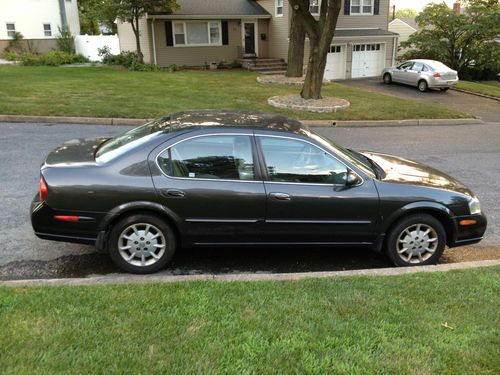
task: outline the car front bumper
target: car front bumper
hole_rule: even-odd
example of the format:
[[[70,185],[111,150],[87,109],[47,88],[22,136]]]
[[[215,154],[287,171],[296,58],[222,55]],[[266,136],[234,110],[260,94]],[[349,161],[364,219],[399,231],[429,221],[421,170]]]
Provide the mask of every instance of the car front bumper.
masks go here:
[[[473,244],[480,242],[482,239],[487,227],[487,218],[482,212],[481,214],[458,216],[454,218],[455,233],[454,237],[448,244],[449,247],[454,247]],[[463,225],[463,223],[470,223],[475,222],[472,224]]]

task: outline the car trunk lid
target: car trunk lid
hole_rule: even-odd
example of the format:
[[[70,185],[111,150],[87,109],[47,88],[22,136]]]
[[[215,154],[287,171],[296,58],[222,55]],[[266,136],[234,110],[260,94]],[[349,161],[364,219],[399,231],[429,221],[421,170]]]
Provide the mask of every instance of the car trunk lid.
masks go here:
[[[100,138],[75,139],[67,141],[53,150],[47,157],[44,164],[50,166],[53,165],[72,165],[86,163],[95,163],[95,153],[99,146],[110,138],[98,137]]]

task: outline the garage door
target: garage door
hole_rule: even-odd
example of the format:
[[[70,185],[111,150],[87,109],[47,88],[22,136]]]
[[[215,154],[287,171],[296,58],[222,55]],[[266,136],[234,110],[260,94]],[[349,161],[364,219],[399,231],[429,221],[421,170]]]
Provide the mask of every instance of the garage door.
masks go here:
[[[352,60],[352,78],[367,77],[379,76],[383,68],[383,64],[385,51],[385,45],[381,43],[374,43],[370,44],[359,44],[353,45]]]
[[[324,79],[328,80],[343,79],[345,78],[345,65],[346,61],[345,52],[345,46],[337,45],[333,45],[330,47],[330,51],[327,55],[327,58],[324,76]]]

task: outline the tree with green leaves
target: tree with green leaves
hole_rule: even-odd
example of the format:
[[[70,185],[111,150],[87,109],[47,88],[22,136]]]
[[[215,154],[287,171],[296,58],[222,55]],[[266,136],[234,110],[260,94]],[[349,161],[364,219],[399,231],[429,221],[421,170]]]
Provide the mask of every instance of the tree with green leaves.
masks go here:
[[[171,12],[179,8],[179,6],[175,0],[109,0],[113,2],[116,10],[117,18],[121,21],[130,23],[135,36],[137,53],[142,64],[144,61],[140,43],[140,29],[139,27],[141,18],[145,16],[149,13],[152,13],[158,11],[167,12]]]
[[[310,46],[310,51],[306,76],[305,75],[304,83],[300,96],[305,99],[320,99],[327,56],[334,34],[341,7],[341,0],[325,0],[321,1],[320,10],[318,20],[310,13],[310,0],[289,0],[293,13],[292,17],[295,17],[297,22],[301,24],[309,38]]]
[[[441,61],[462,74],[472,67],[486,69],[498,67],[500,59],[500,44],[495,40],[500,34],[500,2],[496,0],[470,0],[465,3],[465,11],[459,14],[455,12],[444,3],[428,5],[416,18],[421,30],[411,35],[406,42],[401,43],[402,48],[413,48],[403,55],[404,59],[419,57]]]
[[[400,17],[406,18],[416,19],[417,14],[416,10],[412,9],[400,9],[396,11],[395,17],[398,18],[402,18]]]
[[[96,35],[101,34],[100,26],[104,26],[114,33],[117,33],[117,27],[115,22],[117,18],[117,13],[114,0],[78,0],[78,6],[81,34]]]

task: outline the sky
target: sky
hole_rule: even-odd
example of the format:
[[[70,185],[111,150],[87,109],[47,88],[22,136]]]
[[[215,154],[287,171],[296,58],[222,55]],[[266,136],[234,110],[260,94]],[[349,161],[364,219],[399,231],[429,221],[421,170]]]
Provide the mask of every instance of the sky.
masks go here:
[[[391,6],[396,4],[396,10],[409,8],[410,9],[414,9],[418,12],[420,12],[427,4],[432,3],[440,3],[444,1],[447,5],[451,8],[455,0],[391,0]]]

